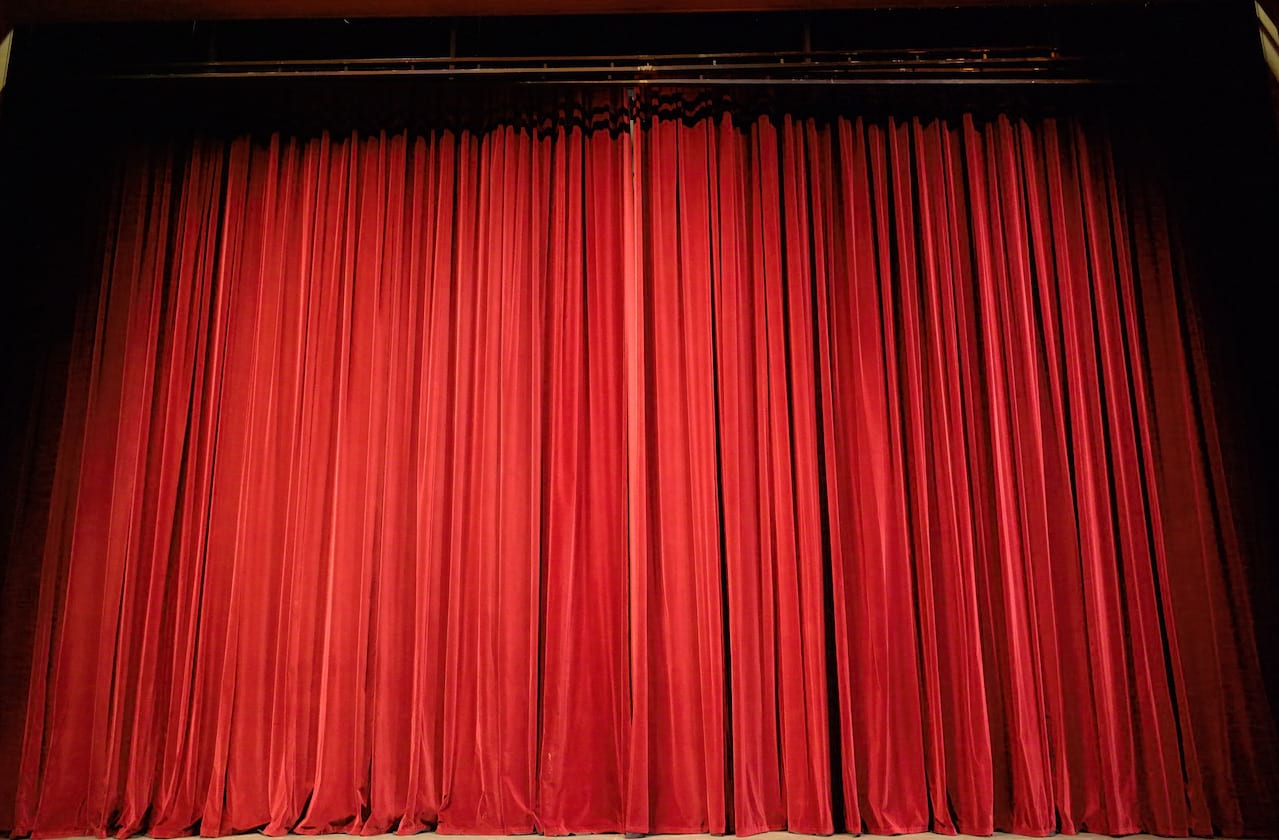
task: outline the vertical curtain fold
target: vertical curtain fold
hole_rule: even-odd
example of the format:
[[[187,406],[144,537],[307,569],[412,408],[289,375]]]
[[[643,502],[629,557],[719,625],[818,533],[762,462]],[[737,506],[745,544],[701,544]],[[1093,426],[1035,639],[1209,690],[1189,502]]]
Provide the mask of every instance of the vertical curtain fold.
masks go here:
[[[80,303],[43,555],[38,605],[25,729],[0,734],[21,762],[9,825],[15,835],[301,833],[833,832],[1256,834],[1274,828],[1275,737],[1263,689],[1191,284],[1166,196],[1099,124],[1056,118],[817,118],[642,107],[607,125],[567,118],[420,133],[206,138],[137,148],[120,168],[99,282]]]

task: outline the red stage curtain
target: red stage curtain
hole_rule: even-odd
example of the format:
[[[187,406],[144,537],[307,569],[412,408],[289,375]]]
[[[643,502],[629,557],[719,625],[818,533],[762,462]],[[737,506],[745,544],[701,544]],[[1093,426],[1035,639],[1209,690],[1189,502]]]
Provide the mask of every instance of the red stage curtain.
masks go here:
[[[24,559],[41,570],[25,730],[6,734],[17,792],[1,791],[0,824],[22,835],[422,831],[473,833],[856,831],[1238,833],[1273,829],[1274,746],[1197,328],[1164,199],[1153,181],[1127,177],[1106,129],[1057,119],[798,119],[701,111],[591,127],[572,120],[415,134],[215,139],[134,149],[118,181],[99,288],[81,306],[43,556]]]

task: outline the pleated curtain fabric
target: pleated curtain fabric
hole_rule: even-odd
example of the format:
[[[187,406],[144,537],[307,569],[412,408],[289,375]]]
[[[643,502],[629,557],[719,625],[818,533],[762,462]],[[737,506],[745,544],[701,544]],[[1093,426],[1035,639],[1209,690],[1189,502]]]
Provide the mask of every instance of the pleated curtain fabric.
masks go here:
[[[824,119],[728,112],[646,114],[604,128],[567,119],[421,132],[193,139],[133,148],[117,180],[100,279],[80,304],[43,557],[14,558],[41,571],[25,728],[1,735],[0,826],[22,836],[330,833],[851,832],[1240,834],[1275,829],[1275,737],[1260,678],[1239,541],[1234,532],[1203,350],[1169,211],[1157,180],[1130,177],[1106,127],[1064,118]]]

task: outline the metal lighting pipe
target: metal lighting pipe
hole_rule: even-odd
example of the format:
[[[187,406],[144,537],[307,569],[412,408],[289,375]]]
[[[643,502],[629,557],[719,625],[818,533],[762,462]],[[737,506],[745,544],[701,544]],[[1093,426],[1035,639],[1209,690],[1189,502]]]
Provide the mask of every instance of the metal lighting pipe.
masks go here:
[[[466,78],[509,79],[518,83],[549,84],[1092,84],[1101,81],[1088,73],[1089,60],[1062,56],[1049,48],[957,50],[945,51],[897,50],[749,53],[716,53],[561,57],[448,57],[190,62],[130,67],[105,68],[87,72],[93,79],[116,80],[378,77],[431,77],[455,80]]]
[[[1024,47],[954,48],[923,49],[919,48],[834,50],[670,53],[495,56],[451,56],[251,60],[213,60],[197,62],[175,62],[158,65],[163,67],[215,69],[272,65],[285,67],[306,66],[396,65],[485,63],[489,64],[586,63],[615,62],[657,62],[698,60],[712,62],[769,58],[784,64],[787,60],[809,62],[815,59],[842,57],[846,63],[868,63],[867,59],[898,62],[912,57],[918,60],[945,61],[985,61],[1014,60],[1036,57],[1066,60],[1049,46],[1028,45]]]

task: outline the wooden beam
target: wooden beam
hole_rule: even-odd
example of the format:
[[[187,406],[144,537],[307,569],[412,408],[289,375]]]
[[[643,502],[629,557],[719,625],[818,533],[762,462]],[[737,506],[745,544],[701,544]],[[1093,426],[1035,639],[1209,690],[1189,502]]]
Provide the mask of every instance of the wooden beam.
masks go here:
[[[0,92],[3,92],[7,79],[7,75],[12,43],[12,30],[6,25],[0,22]]]
[[[1275,80],[1279,80],[1279,26],[1271,12],[1259,1],[1256,5],[1259,24],[1261,46],[1264,58]]]

